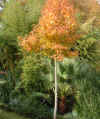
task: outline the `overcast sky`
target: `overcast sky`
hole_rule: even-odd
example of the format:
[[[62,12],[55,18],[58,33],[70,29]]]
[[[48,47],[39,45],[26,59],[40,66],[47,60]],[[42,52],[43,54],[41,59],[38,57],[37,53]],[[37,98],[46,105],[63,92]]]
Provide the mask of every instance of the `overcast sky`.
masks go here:
[[[100,4],[100,0],[95,0],[99,3],[97,4]]]

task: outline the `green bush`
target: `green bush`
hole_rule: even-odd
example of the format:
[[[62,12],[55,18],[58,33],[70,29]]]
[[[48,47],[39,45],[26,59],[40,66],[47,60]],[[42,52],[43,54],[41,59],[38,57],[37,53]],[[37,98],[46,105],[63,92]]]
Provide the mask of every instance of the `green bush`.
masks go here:
[[[24,63],[23,68],[22,66],[23,72],[21,78],[22,79],[21,84],[22,86],[20,87],[23,87],[28,94],[28,92],[30,93],[34,91],[46,92],[47,88],[49,87],[49,81],[46,77],[46,76],[49,72],[48,67],[47,69],[48,65],[48,61],[40,55],[38,54],[39,55],[34,54],[30,54],[30,55],[24,57]],[[48,84],[48,87],[47,86]]]
[[[100,82],[99,77],[100,79],[100,74],[98,75],[94,68],[89,65],[85,63],[81,64],[77,69],[77,70],[74,75],[75,76],[73,80],[73,85],[75,88],[77,93],[76,94],[76,109],[78,112],[78,119],[99,119],[100,115],[100,90],[99,92],[100,88]]]
[[[40,93],[37,93],[36,92],[32,93],[30,96],[26,97],[25,95],[20,95],[20,94],[17,96],[11,99],[9,105],[10,109],[12,109],[12,110],[17,112],[18,113],[25,115],[29,117],[34,117],[34,119],[50,118],[52,114],[52,108],[51,108],[45,103],[45,99],[46,100],[49,98],[48,95]]]

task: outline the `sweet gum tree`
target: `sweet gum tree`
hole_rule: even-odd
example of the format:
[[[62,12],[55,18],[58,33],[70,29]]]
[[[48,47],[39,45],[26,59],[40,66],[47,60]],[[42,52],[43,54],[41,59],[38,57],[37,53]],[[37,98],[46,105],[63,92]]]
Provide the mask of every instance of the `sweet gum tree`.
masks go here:
[[[78,52],[76,51],[71,51],[71,48],[74,46],[75,42],[78,38],[77,30],[78,26],[76,22],[75,15],[75,11],[72,4],[68,1],[70,0],[47,0],[43,10],[42,9],[41,16],[39,22],[39,24],[35,26],[33,30],[27,36],[23,38],[19,37],[20,41],[20,45],[26,50],[31,52],[32,51],[36,52],[34,53],[42,52],[40,53],[54,59],[55,63],[55,104],[54,115],[54,119],[56,119],[57,105],[57,67],[56,65],[57,61],[62,61],[64,57],[69,57],[78,55]]]

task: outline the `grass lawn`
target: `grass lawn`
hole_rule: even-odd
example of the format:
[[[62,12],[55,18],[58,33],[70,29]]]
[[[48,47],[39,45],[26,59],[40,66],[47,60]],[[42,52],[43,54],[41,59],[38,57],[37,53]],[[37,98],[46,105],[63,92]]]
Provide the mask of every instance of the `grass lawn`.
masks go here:
[[[0,119],[28,119],[30,118],[26,118],[22,116],[15,114],[17,113],[12,112],[8,112],[1,109],[0,110]]]

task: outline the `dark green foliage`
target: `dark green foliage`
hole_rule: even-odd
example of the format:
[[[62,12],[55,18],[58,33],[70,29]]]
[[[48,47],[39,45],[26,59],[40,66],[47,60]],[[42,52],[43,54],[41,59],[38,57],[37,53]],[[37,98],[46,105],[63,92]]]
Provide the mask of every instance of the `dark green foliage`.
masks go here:
[[[98,45],[100,41],[98,38],[98,32],[96,33],[92,31],[92,33],[88,33],[90,34],[85,35],[81,38],[79,38],[81,39],[77,41],[77,45],[76,48],[79,52],[80,61],[81,60],[83,60],[84,62],[84,60],[89,63],[94,64],[96,64],[100,59],[100,49]]]
[[[0,35],[0,62],[2,66],[2,68],[7,70],[8,69],[12,71],[14,67],[15,63],[16,59],[17,61],[18,53],[17,55],[18,50],[16,44],[17,46],[17,42],[12,39],[8,36],[6,36],[1,30]]]
[[[89,64],[85,63],[81,63],[79,66],[79,64],[75,66],[75,70],[76,69],[73,76],[75,77],[73,77],[73,81],[72,83],[76,91],[76,103],[77,101],[76,107],[78,108],[76,108],[78,112],[78,117],[79,119],[83,119],[87,118],[88,119],[99,119],[100,115],[100,109],[99,111],[100,105],[100,84],[99,77],[100,79],[100,74],[98,75],[93,67],[92,68]]]
[[[11,93],[13,89],[13,85],[11,73],[9,71],[8,73],[4,75],[3,74],[2,78],[0,74],[0,102],[7,103],[5,104],[9,103]]]
[[[85,118],[89,119],[93,118],[91,119],[99,119],[100,115],[100,109],[99,111],[100,105],[100,101],[99,97],[100,99],[100,94],[99,89],[97,89],[94,85],[94,83],[90,83],[92,82],[86,79],[83,79],[83,81],[79,80],[81,81],[77,82],[79,86],[80,83],[80,87],[79,90],[80,94],[79,98],[77,102],[77,106],[75,107],[77,107],[79,119],[85,119]]]
[[[31,94],[31,95],[27,97],[23,95],[19,95],[14,98],[11,99],[9,105],[10,108],[15,111],[21,114],[23,114],[29,117],[31,117],[35,119],[50,118],[52,114],[52,107],[50,110],[50,107],[45,103],[45,99],[48,99],[48,95],[43,94],[41,93],[37,93],[35,92]]]

